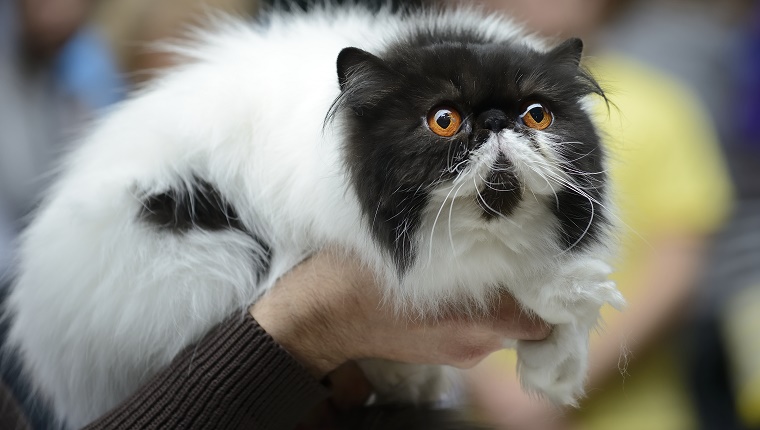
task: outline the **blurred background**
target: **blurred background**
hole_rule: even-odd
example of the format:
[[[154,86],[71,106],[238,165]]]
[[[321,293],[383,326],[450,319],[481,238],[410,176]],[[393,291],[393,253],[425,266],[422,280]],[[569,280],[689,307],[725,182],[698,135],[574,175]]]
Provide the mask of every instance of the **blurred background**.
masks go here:
[[[622,314],[604,310],[605,323],[592,340],[588,395],[577,411],[560,411],[519,391],[512,352],[497,353],[469,373],[467,389],[475,415],[506,430],[589,429],[760,429],[760,2],[742,0],[485,0],[464,2],[516,17],[533,31],[557,40],[574,35],[584,39],[587,58],[584,63],[603,85],[612,104],[597,113],[606,137],[623,225],[621,251],[616,278],[630,305]],[[150,49],[151,42],[181,36],[186,25],[202,23],[204,14],[216,9],[253,19],[268,2],[251,0],[0,0],[0,278],[7,284],[12,268],[13,243],[50,180],[56,161],[80,130],[174,61]],[[4,378],[24,400],[24,387],[15,382],[15,370],[3,365]],[[47,428],[47,417],[42,409],[29,411],[35,428]],[[382,0],[364,2],[378,7]],[[307,7],[305,0],[292,7]]]

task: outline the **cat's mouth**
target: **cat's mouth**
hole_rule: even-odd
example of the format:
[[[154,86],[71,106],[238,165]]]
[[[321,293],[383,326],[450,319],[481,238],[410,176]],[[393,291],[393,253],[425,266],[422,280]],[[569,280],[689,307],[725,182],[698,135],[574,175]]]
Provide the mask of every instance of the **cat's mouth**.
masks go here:
[[[526,190],[537,196],[548,196],[556,194],[559,182],[553,179],[562,178],[562,171],[557,167],[558,163],[556,157],[552,157],[550,149],[538,139],[532,139],[514,131],[504,130],[490,139],[482,148],[488,156],[481,161],[479,179],[483,180],[479,189],[489,194],[498,194],[498,200],[507,200],[514,203],[504,205],[500,213],[507,215],[512,212]],[[510,194],[509,198],[503,194]]]
[[[490,220],[495,217],[502,216],[508,216],[512,214],[518,205],[522,197],[523,190],[520,182],[515,172],[515,166],[505,155],[500,153],[487,176],[483,180],[483,184],[478,188],[476,199],[478,204],[483,212],[483,217]]]
[[[526,192],[538,197],[556,193],[547,177],[554,172],[544,172],[551,163],[543,153],[538,143],[527,139],[522,135],[506,130],[496,133],[491,133],[488,139],[480,145],[477,151],[471,153],[468,166],[454,181],[451,187],[441,187],[439,198],[444,202],[449,198],[466,200],[473,199],[485,220],[508,217],[514,214],[521,203]]]

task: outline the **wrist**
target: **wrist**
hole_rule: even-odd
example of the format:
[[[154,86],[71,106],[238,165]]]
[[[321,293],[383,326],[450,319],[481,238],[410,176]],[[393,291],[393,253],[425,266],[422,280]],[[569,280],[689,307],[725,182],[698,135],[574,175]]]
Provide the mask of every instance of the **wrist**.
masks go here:
[[[346,362],[362,356],[363,343],[374,337],[370,335],[376,325],[367,323],[367,316],[373,312],[365,306],[372,297],[369,293],[374,287],[372,275],[360,265],[352,263],[329,252],[320,252],[309,258],[279,279],[273,289],[259,299],[249,310],[250,314],[270,336],[316,377],[320,378]]]
[[[281,309],[275,312],[271,303],[263,299],[249,308],[249,313],[270,336],[297,361],[305,367],[316,379],[320,379],[349,359],[339,349],[332,346],[333,342],[328,337],[321,334],[314,325],[308,323],[309,318],[305,318],[300,315],[295,314],[294,309]]]

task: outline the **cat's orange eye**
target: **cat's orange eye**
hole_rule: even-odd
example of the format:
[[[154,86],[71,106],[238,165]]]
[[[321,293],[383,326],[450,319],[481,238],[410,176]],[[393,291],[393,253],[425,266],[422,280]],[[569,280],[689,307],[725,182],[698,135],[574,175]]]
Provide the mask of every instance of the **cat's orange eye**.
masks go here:
[[[435,107],[429,113],[427,119],[428,126],[433,133],[443,137],[451,137],[459,130],[462,120],[461,115],[456,110],[445,107]]]
[[[553,118],[552,114],[546,106],[537,102],[532,102],[530,103],[526,103],[520,117],[526,126],[538,130],[544,130],[552,124]]]

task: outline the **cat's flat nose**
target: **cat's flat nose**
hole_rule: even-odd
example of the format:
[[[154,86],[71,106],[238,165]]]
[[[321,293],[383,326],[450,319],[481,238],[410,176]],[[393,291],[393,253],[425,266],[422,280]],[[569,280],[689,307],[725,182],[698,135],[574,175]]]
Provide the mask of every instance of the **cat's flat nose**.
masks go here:
[[[477,122],[477,125],[481,128],[490,130],[496,133],[502,130],[507,127],[508,123],[507,115],[503,111],[496,109],[491,109],[479,115]]]

